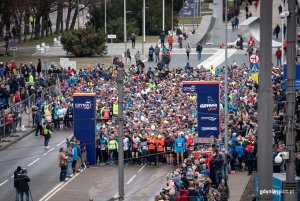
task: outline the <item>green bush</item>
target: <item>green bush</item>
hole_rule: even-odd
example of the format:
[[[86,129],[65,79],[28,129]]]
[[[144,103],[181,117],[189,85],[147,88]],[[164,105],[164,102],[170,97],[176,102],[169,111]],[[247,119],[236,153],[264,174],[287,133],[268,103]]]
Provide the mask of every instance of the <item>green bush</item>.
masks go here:
[[[71,30],[62,34],[61,41],[63,48],[68,54],[70,53],[77,57],[87,57],[97,55],[102,56],[107,54],[106,37],[105,32],[99,29],[97,31],[96,29],[92,27],[88,27],[84,29],[75,30]]]

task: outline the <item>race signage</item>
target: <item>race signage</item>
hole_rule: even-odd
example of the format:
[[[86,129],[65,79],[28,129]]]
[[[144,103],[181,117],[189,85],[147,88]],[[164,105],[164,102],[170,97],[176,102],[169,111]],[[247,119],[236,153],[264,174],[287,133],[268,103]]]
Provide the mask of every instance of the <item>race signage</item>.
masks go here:
[[[219,81],[183,81],[183,93],[197,93],[197,100],[198,122],[198,138],[209,138],[213,135],[217,139],[220,132],[220,126],[219,101],[220,103],[219,96]]]
[[[85,144],[87,148],[87,157],[91,165],[95,165],[96,163],[95,137],[96,129],[96,100],[95,96],[97,96],[93,93],[75,93],[74,95],[73,93],[74,105],[74,112],[73,116],[74,128],[74,136],[82,143],[80,144]]]

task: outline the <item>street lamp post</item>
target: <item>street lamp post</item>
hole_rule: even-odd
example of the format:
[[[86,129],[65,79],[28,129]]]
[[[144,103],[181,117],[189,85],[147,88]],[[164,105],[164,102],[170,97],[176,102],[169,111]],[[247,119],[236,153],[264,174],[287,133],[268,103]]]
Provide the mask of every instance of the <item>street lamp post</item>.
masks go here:
[[[225,95],[224,94],[225,100],[224,108],[225,106],[224,115],[224,120],[225,128],[224,139],[225,149],[228,153],[228,52],[227,37],[228,39],[227,32],[227,23],[228,19],[227,10],[227,4],[228,4],[227,0],[225,0],[225,37],[225,74],[224,78],[225,90],[224,89]]]
[[[287,125],[286,146],[289,153],[289,157],[286,162],[286,176],[285,189],[288,193],[284,193],[284,200],[297,201],[297,184],[295,180],[295,119],[295,82],[296,74],[295,69],[296,61],[295,63],[296,53],[296,2],[291,0],[288,3],[288,10],[289,14],[287,17],[287,56],[286,61],[287,64],[286,71],[286,119]]]
[[[195,18],[195,12],[196,8],[195,3],[197,1],[194,0],[193,3],[193,28],[194,30]]]
[[[273,100],[272,95],[271,79],[272,63],[272,18],[273,0],[261,1],[260,16],[261,21],[260,24],[260,37],[261,41],[260,50],[260,59],[259,78],[258,101],[258,134],[259,132],[258,141],[258,163],[257,161],[258,169],[258,192],[262,192],[266,191],[268,192],[272,191],[272,171],[273,167],[272,148],[272,143],[271,143],[273,139],[272,134],[273,117],[272,115],[273,109],[271,104]],[[257,196],[259,201],[271,201],[273,196],[272,193],[261,193]]]
[[[79,12],[79,0],[77,0],[77,9],[78,21],[77,20],[78,30],[80,27],[79,19],[80,21]]]
[[[127,49],[127,24],[126,13],[127,15],[126,11],[127,13],[126,8],[126,0],[124,0],[124,38],[125,50],[124,54],[125,60],[125,65],[127,65],[127,57],[126,53]]]
[[[175,0],[172,0],[172,34],[173,34],[174,28],[174,14],[173,16],[174,11],[173,2]],[[172,35],[172,36],[173,36],[173,35]]]
[[[165,30],[165,0],[163,0],[163,7],[162,5],[163,9],[162,7],[163,11],[163,15],[162,20],[163,21],[162,24],[162,28],[164,32]]]
[[[145,36],[145,8],[146,10],[145,4],[145,0],[143,0],[143,7],[142,11],[143,15],[143,25],[142,30],[143,34],[142,41],[142,55],[144,55],[144,47],[145,43],[144,45],[146,39]]]
[[[107,0],[104,0],[104,14],[105,28],[105,34],[107,34],[107,7],[106,9]]]
[[[117,77],[118,85],[118,142],[119,140],[118,145],[119,145],[118,150],[118,167],[119,187],[119,201],[124,201],[124,161],[123,142],[123,138],[124,132],[123,128],[124,124],[123,111],[123,99],[124,95],[123,90],[123,83],[124,69],[120,67],[118,67],[118,73]]]
[[[282,51],[281,58],[282,66],[284,63],[284,51],[283,53],[284,49],[284,45],[283,45],[285,37],[284,36],[284,28],[283,23],[284,25],[284,20],[282,17],[281,22],[281,31],[282,29],[281,33],[282,39],[281,43],[282,42],[281,49]],[[285,6],[283,0],[281,0],[281,5],[283,10],[281,11],[283,12],[285,11],[284,6]]]

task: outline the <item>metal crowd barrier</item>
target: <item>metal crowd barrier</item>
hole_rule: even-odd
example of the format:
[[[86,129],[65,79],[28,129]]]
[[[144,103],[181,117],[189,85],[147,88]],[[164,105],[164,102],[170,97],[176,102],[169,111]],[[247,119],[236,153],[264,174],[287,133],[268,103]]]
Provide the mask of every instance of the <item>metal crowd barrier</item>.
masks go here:
[[[32,109],[32,108],[36,103],[38,99],[42,99],[44,101],[49,101],[51,102],[55,100],[53,99],[61,94],[59,87],[60,86],[54,85],[40,91],[38,91],[37,95],[33,94],[25,100],[24,100],[20,102],[11,104],[8,109],[2,110],[0,112],[0,141],[10,141],[4,138],[11,137],[19,137],[16,134],[17,131],[23,131],[31,125],[33,126],[34,121],[33,123],[34,115]],[[14,117],[13,121],[9,121],[6,117],[7,114],[11,115],[13,114],[15,118]]]

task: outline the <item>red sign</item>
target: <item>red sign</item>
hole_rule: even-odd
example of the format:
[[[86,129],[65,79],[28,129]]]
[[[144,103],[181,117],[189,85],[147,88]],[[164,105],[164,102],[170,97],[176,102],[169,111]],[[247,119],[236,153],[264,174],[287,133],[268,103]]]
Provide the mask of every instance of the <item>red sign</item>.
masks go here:
[[[255,64],[259,63],[260,59],[259,55],[255,54],[257,53],[252,53],[249,57],[249,61],[251,64]]]

